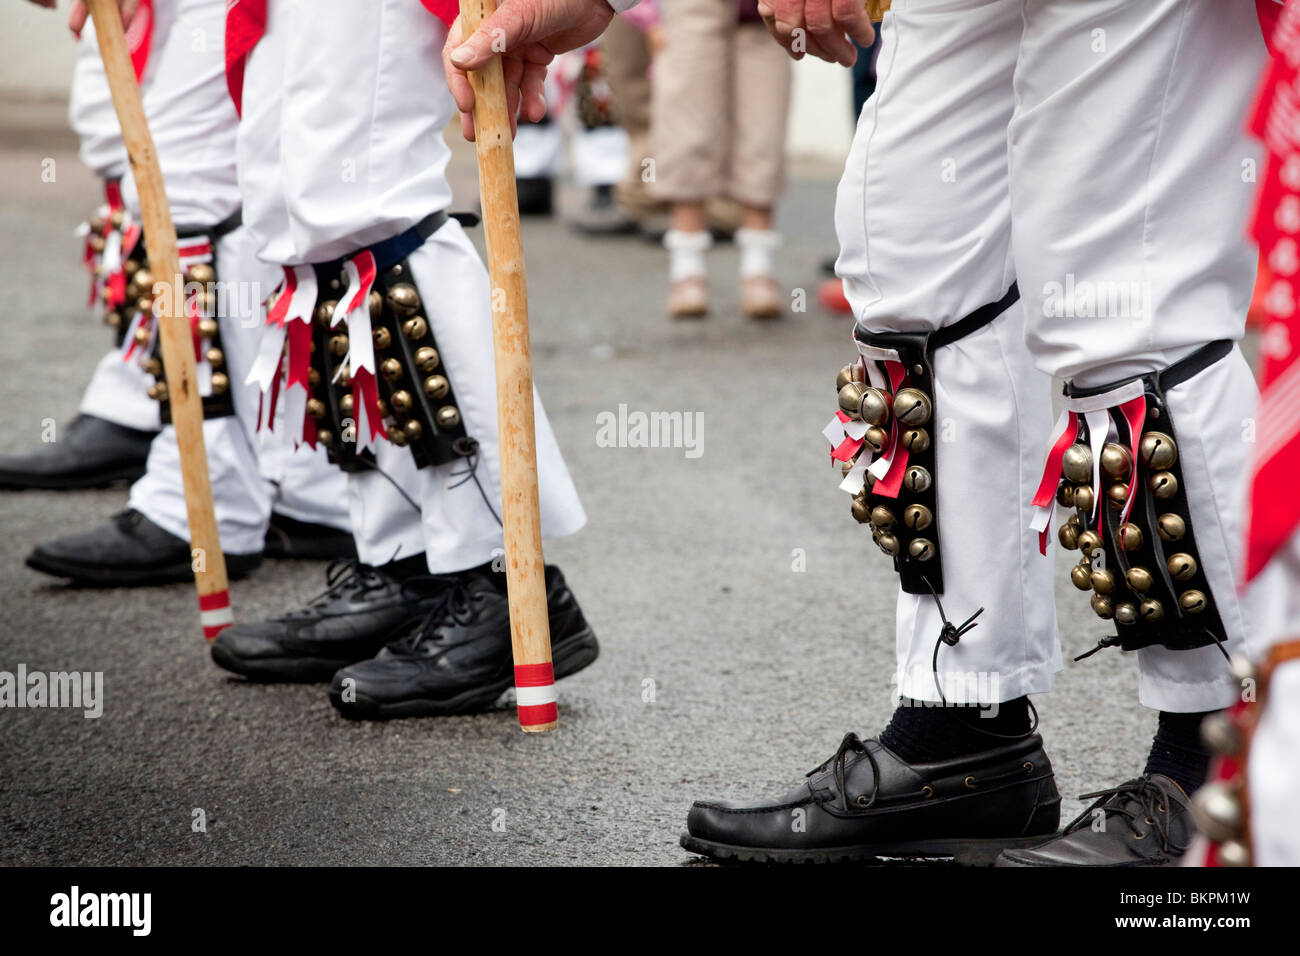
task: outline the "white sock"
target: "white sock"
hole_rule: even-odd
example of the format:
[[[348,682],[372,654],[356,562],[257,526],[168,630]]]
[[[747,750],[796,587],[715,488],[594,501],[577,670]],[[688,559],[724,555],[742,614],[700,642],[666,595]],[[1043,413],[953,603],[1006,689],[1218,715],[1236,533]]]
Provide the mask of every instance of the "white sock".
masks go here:
[[[712,235],[706,230],[687,232],[669,230],[664,237],[664,247],[670,252],[669,277],[671,282],[689,278],[703,278],[707,275],[705,253],[712,245]]]
[[[773,272],[773,253],[781,244],[780,235],[774,230],[761,230],[741,228],[735,232],[735,241],[740,253],[740,265],[739,270],[741,278],[749,278],[755,276],[771,276]]]

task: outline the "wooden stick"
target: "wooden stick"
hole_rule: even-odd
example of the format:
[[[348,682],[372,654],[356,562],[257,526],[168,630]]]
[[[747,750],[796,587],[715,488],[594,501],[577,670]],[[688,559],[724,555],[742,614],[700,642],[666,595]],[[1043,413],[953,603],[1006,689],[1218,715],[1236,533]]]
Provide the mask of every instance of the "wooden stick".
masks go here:
[[[155,313],[158,319],[171,415],[177,437],[203,635],[210,640],[232,622],[226,570],[215,516],[204,442],[202,400],[199,393],[192,333],[185,309],[176,235],[162,176],[126,43],[116,0],[88,0],[107,79],[138,193],[150,268],[154,276]]]
[[[468,75],[475,94],[474,120],[484,229],[491,284],[505,556],[519,720],[524,732],[541,732],[555,729],[558,720],[551,651],[540,520],[535,438],[533,386],[524,255],[521,240],[512,141],[501,60],[496,56],[487,66]],[[497,0],[460,0],[461,21],[467,36],[495,9]]]

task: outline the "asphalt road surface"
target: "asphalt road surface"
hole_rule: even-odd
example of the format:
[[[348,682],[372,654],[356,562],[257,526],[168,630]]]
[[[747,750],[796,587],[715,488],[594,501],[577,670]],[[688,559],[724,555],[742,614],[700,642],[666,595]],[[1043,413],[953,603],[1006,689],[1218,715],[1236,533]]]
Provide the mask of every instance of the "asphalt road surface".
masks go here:
[[[734,249],[714,250],[715,315],[706,322],[672,324],[662,312],[666,265],[663,251],[636,238],[584,241],[556,220],[526,223],[536,379],[591,519],[580,535],[547,544],[547,557],[563,568],[603,646],[597,664],[560,684],[561,729],[541,738],[520,733],[507,695],[490,714],[358,724],[337,717],[320,686],[259,686],[232,679],[212,664],[198,630],[191,587],[76,591],[25,568],[22,558],[39,541],[89,528],[125,506],[126,490],[0,495],[0,670],[103,671],[103,717],[67,710],[0,709],[0,864],[689,864],[677,841],[693,798],[776,795],[833,752],[845,730],[876,733],[892,709],[894,574],[851,518],[819,432],[832,411],[834,373],[852,355],[849,324],[815,305],[819,262],[833,251],[834,169],[798,169],[780,213],[782,282],[807,291],[808,309],[775,323],[754,324],[737,313]],[[0,447],[15,449],[38,443],[44,418],[67,423],[110,334],[84,309],[85,279],[73,230],[99,200],[97,182],[78,163],[59,105],[0,107],[0,283],[5,303],[0,354]],[[1070,816],[1083,806],[1072,796],[1138,773],[1155,719],[1136,704],[1136,662],[1109,651],[1064,670],[1052,695],[1039,700],[1043,728]],[[597,440],[599,415],[629,411],[678,411],[703,417],[698,449],[603,447]],[[232,589],[237,616],[253,620],[299,605],[323,586],[320,564],[272,562]],[[1088,649],[1105,630],[1059,570],[1058,597],[1066,656]],[[471,154],[459,149],[452,171],[460,209],[476,199]],[[57,172],[53,183],[41,179],[50,158]],[[193,831],[199,809],[207,832]]]

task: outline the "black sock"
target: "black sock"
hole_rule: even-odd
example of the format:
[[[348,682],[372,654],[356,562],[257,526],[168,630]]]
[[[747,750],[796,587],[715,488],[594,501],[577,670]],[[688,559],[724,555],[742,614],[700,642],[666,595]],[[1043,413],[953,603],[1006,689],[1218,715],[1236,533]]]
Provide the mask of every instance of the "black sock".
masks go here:
[[[428,568],[426,554],[422,552],[414,555],[389,562],[377,568],[380,572],[397,581],[404,581],[414,576],[428,574]]]
[[[1143,774],[1163,774],[1174,780],[1189,795],[1204,783],[1208,774],[1210,753],[1201,736],[1200,727],[1205,717],[1214,712],[1174,713],[1161,711],[1156,732]]]
[[[999,746],[1003,742],[988,734],[1010,736],[1026,734],[1030,727],[1028,697],[1021,697],[996,705],[996,714],[992,706],[944,706],[903,698],[880,737],[882,743],[909,764],[954,758]]]

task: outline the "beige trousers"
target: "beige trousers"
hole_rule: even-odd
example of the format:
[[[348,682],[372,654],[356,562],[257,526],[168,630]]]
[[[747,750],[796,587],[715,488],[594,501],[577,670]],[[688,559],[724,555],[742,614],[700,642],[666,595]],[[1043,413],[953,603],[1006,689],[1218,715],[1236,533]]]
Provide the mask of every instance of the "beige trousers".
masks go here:
[[[656,161],[649,194],[665,201],[701,201],[724,195],[749,206],[773,207],[784,186],[784,153],[792,71],[786,53],[769,35],[761,23],[738,25],[735,0],[664,0],[663,11],[664,49],[655,61],[652,79],[652,158]]]

